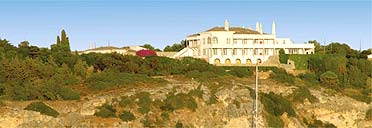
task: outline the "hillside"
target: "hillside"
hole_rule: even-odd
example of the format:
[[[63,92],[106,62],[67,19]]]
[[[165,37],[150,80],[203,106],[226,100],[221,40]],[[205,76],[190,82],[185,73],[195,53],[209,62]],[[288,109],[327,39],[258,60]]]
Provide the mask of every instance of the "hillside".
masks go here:
[[[189,58],[174,59],[165,57],[153,56],[142,57],[115,53],[107,54],[92,53],[79,55],[71,51],[68,38],[63,30],[61,38],[57,37],[57,43],[52,45],[50,49],[30,45],[27,41],[19,43],[18,47],[11,45],[6,39],[0,39],[0,126],[5,128],[12,127],[247,127],[251,125],[252,116],[254,76],[254,67],[224,67],[211,65],[203,59]],[[283,54],[279,55],[279,59],[282,63],[291,60],[294,64],[295,69],[290,71],[274,67],[260,66],[259,95],[259,120],[258,124],[262,127],[371,127],[372,113],[371,103],[372,99],[372,63],[365,58],[371,51],[358,51],[351,49],[346,45],[336,43],[331,47],[322,53],[311,55],[291,55]]]
[[[170,82],[165,85],[149,88],[145,87],[117,89],[84,96],[80,100],[66,101],[45,101],[46,104],[61,114],[56,118],[31,111],[23,110],[27,105],[34,101],[4,101],[5,104],[1,107],[0,122],[0,126],[5,127],[101,127],[141,127],[145,126],[166,127],[173,127],[177,125],[181,125],[185,127],[250,127],[251,123],[252,98],[250,94],[254,85],[254,77],[245,78],[229,77],[208,81],[208,83],[195,81],[191,78],[187,78],[182,76],[167,76],[160,78]],[[260,94],[271,94],[280,96],[292,103],[289,107],[293,108],[295,115],[289,115],[286,109],[278,117],[279,121],[265,109],[261,99],[259,105],[259,126],[263,127],[274,126],[278,126],[282,123],[286,127],[323,126],[332,124],[337,127],[372,127],[372,121],[365,119],[367,111],[371,105],[353,99],[338,93],[329,93],[330,89],[320,88],[310,88],[311,95],[315,96],[316,100],[313,104],[307,99],[303,99],[303,102],[297,102],[290,97],[301,87],[305,85],[298,84],[296,85],[281,84],[269,78],[267,79],[260,79]],[[166,101],[172,95],[183,94],[190,96],[195,100],[195,107],[191,107],[187,104],[183,107],[179,107],[173,110],[161,109],[157,103]],[[126,122],[117,117],[102,118],[94,114],[101,110],[97,108],[105,104],[112,105],[116,112],[116,116],[121,111],[129,111],[133,113],[136,118],[132,121]],[[128,106],[124,104],[123,97],[134,96],[143,92],[148,92],[149,96],[149,111],[144,113],[140,110],[141,95],[134,100],[136,105]],[[190,100],[176,96],[176,100],[168,103],[175,102],[174,106]],[[211,101],[211,87],[218,86],[217,91],[213,93],[217,101]],[[274,105],[278,106],[278,102]]]

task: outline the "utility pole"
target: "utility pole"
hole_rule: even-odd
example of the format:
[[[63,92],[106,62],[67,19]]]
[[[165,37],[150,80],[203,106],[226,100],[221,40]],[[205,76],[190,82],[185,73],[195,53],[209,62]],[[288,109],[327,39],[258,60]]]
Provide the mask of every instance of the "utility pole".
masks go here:
[[[255,92],[255,96],[253,108],[252,113],[252,128],[258,128],[258,61],[256,64],[256,77],[255,90],[254,88]]]

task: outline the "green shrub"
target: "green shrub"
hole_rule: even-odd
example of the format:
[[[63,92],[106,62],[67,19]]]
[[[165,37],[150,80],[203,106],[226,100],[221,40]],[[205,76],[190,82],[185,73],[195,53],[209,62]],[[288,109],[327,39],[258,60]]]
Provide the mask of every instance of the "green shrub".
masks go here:
[[[315,73],[309,72],[310,73],[301,74],[300,73],[299,78],[303,80],[310,85],[315,85],[319,84],[319,81],[317,75]]]
[[[95,112],[94,115],[97,116],[105,118],[116,117],[116,110],[117,109],[113,108],[113,106],[105,103],[106,104],[103,104],[100,108],[99,106],[99,111]]]
[[[169,116],[168,112],[162,112],[161,115],[162,119],[165,120],[169,120],[170,119]]]
[[[280,63],[284,64],[288,64],[287,63],[289,56],[287,53],[286,55],[284,49],[280,49],[279,52],[279,59]]]
[[[367,120],[372,120],[372,109],[371,108],[367,110],[365,118]]]
[[[203,90],[201,90],[201,86],[198,86],[198,88],[190,90],[188,94],[188,95],[200,98],[201,100],[203,98],[203,94],[204,94]]]
[[[128,111],[123,111],[119,116],[119,117],[121,120],[126,122],[135,120],[136,118],[133,113],[132,113]]]
[[[338,76],[333,72],[332,71],[328,71],[324,73],[320,76],[320,81],[323,85],[327,87],[336,89],[340,89],[339,84]]]
[[[155,85],[159,85],[162,83],[166,83],[166,81],[162,79],[152,78],[148,76],[144,75],[135,74],[123,73],[112,71],[104,71],[102,72],[93,74],[89,77],[87,78],[86,82],[90,88],[98,90],[107,89],[117,88],[122,87],[132,87],[129,85],[136,85],[144,83],[149,84]]]
[[[59,92],[59,93],[64,100],[75,100],[80,99],[80,95],[79,92],[73,90],[65,87],[63,87]]]
[[[27,106],[24,110],[29,110],[39,112],[42,114],[54,117],[56,117],[60,114],[58,112],[42,102],[33,102]]]
[[[184,93],[180,93],[176,95],[172,94],[168,95],[166,101],[165,99],[164,104],[165,105],[161,106],[161,109],[167,111],[171,111],[179,109],[188,108],[194,111],[197,107],[197,104],[194,98],[190,95]]]
[[[183,128],[183,123],[182,123],[178,121],[175,126],[177,128]]]
[[[295,77],[293,75],[289,74],[283,69],[276,69],[278,70],[273,70],[273,72],[270,76],[270,78],[271,78],[281,83],[285,83],[294,84],[295,82]]]
[[[144,114],[149,112],[150,110],[150,106],[152,103],[152,99],[150,97],[150,93],[146,92],[138,92],[140,93],[136,93],[135,96],[137,99],[138,97],[138,103],[137,103],[139,107],[138,110],[140,113]]]
[[[269,127],[277,128],[285,126],[284,125],[284,124],[282,120],[279,116],[275,116],[270,114],[268,114],[264,117],[266,117],[266,121],[267,121]]]
[[[307,126],[310,128],[338,128],[332,124],[328,123],[323,123],[323,122],[319,120],[315,120]]]
[[[270,114],[276,116],[281,116],[284,112],[288,113],[289,116],[295,116],[296,114],[293,108],[292,109],[292,104],[287,100],[281,96],[275,94],[271,92],[268,94],[261,93],[260,96],[260,100],[261,102],[264,106],[265,111],[266,111]]]
[[[368,104],[372,102],[372,98],[367,95],[364,95],[360,93],[346,93],[346,95],[358,101],[364,102]]]
[[[315,96],[311,95],[310,91],[307,88],[303,87],[299,87],[298,89],[293,92],[290,96],[294,102],[302,102],[306,99],[307,99],[312,103],[317,102],[318,100]]]
[[[131,97],[127,96],[122,96],[120,101],[119,102],[120,107],[129,107],[135,104],[134,103],[133,101],[135,100]]]
[[[253,72],[248,69],[250,68],[242,67],[230,67],[230,71],[228,73],[234,76],[240,77],[243,78],[241,77],[246,77],[253,76]]]
[[[234,105],[239,109],[241,104],[238,100],[234,99],[233,102]]]

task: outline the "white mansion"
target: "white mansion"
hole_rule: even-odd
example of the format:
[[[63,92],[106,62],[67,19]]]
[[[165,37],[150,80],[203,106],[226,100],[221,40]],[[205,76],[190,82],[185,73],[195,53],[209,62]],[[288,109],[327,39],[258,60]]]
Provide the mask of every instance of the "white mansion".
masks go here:
[[[174,58],[187,57],[187,56],[192,57],[205,59],[207,61],[211,64],[222,65],[247,65],[259,63],[262,63],[268,60],[270,56],[279,55],[279,50],[283,48],[286,54],[314,54],[314,44],[295,44],[288,38],[276,38],[275,23],[273,22],[272,26],[272,30],[271,34],[263,32],[262,28],[262,24],[257,22],[256,26],[256,30],[254,30],[242,27],[230,27],[228,21],[225,20],[224,27],[215,27],[203,32],[187,36],[186,41],[187,47],[182,50],[173,56]]]

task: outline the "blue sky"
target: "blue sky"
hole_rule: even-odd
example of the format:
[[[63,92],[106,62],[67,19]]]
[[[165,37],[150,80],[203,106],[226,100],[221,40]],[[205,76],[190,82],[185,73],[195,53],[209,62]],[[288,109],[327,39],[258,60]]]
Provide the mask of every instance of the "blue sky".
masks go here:
[[[271,32],[271,25],[272,21],[276,22],[278,37],[289,37],[297,43],[301,43],[314,39],[326,44],[333,41],[349,44],[353,49],[359,49],[360,41],[362,44],[362,49],[372,48],[371,1],[281,1],[213,1],[128,1],[106,0],[74,0],[64,1],[60,0],[56,1],[52,0],[0,0],[0,38],[4,38],[10,40],[12,44],[16,45],[23,40],[27,40],[33,45],[48,47],[56,41],[56,36],[60,34],[61,29],[65,29],[70,39],[70,45],[73,50],[82,50],[87,49],[90,43],[96,43],[97,46],[106,46],[109,44],[115,46],[140,45],[145,43],[149,43],[158,48],[162,49],[166,46],[178,42],[183,39],[188,35],[203,31],[215,26],[222,26],[225,19],[229,20],[231,26],[242,26],[254,28],[257,21],[261,22],[265,32]]]

